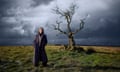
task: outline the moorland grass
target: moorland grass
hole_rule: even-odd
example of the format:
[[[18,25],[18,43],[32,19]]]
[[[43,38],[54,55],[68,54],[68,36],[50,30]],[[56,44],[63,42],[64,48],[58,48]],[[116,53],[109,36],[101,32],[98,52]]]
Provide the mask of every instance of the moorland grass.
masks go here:
[[[106,50],[105,48],[100,48],[102,49],[95,47],[88,47],[82,46],[82,47],[84,50],[80,52],[76,51],[69,51],[58,49],[61,47],[59,46],[47,46],[46,49],[47,55],[49,60],[48,63],[49,66],[47,67],[42,67],[40,62],[40,66],[36,69],[34,67],[32,63],[34,52],[34,48],[31,46],[0,46],[0,72],[33,72],[37,71],[38,72],[68,72],[66,71],[73,72],[120,72],[120,53],[118,52],[119,48],[118,50],[111,48],[107,48],[107,51],[106,52],[103,50]],[[94,50],[94,52],[89,53],[86,51],[89,51],[89,48]]]

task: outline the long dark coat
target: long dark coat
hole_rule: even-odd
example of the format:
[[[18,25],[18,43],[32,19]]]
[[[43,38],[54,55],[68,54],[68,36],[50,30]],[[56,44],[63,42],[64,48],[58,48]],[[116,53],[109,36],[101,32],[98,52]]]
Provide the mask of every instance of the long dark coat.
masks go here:
[[[42,61],[42,63],[47,63],[48,60],[47,58],[47,56],[45,51],[45,45],[47,44],[47,38],[45,34],[42,35],[41,36],[39,34],[37,34],[35,40],[34,40],[34,64],[35,66],[38,66],[39,63],[39,61]],[[40,36],[40,37],[39,37]],[[40,38],[40,39],[39,39]]]

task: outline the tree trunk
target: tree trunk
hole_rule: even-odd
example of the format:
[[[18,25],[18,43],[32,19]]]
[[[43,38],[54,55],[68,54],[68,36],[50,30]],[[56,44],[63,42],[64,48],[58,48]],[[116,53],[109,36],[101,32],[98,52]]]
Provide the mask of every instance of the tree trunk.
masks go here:
[[[75,41],[73,35],[71,35],[67,38],[69,38],[69,42],[68,47],[69,50],[74,50],[75,46]]]

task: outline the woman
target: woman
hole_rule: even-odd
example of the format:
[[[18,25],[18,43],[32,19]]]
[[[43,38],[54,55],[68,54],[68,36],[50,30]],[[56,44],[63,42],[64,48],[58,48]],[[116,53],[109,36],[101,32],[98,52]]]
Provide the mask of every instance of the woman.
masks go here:
[[[34,57],[34,66],[38,66],[39,65],[39,61],[42,61],[42,65],[45,66],[47,66],[47,62],[48,62],[47,56],[45,51],[45,47],[47,43],[47,38],[45,34],[44,35],[44,30],[41,26],[38,31],[38,33],[35,38],[34,43],[34,48],[35,46],[34,52],[35,50]]]

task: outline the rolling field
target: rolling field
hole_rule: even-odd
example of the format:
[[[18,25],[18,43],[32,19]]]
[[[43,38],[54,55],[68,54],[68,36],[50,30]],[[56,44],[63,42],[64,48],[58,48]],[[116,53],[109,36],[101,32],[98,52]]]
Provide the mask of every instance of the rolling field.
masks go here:
[[[40,62],[40,66],[36,69],[34,67],[32,63],[34,52],[34,48],[31,46],[0,46],[0,72],[68,72],[66,71],[71,72],[120,72],[120,47],[113,47],[95,46],[82,46],[75,51],[66,51],[63,46],[52,46],[48,45],[50,46],[46,46],[46,50],[49,61],[48,62],[49,67],[42,67]]]

